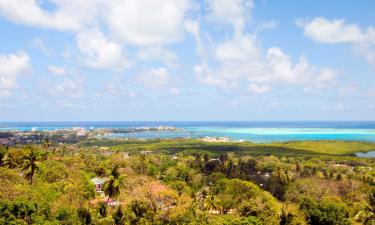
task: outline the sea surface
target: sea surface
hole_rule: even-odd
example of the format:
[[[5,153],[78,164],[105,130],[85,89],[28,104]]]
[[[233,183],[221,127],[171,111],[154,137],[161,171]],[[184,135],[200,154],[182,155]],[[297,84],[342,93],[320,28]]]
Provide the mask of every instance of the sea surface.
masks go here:
[[[347,121],[343,122],[337,121],[261,121],[254,122],[248,121],[204,122],[206,121],[175,122],[142,121],[122,122],[92,122],[86,121],[84,122],[0,122],[0,131],[13,130],[28,131],[33,129],[42,130],[52,130],[79,127],[87,129],[112,128],[133,128],[146,127],[169,126],[180,128],[179,131],[164,132],[154,131],[110,134],[106,137],[113,138],[121,137],[138,138],[165,138],[188,137],[196,138],[199,137],[227,137],[233,140],[240,140],[256,142],[268,142],[298,140],[349,140],[368,141],[375,142],[375,121],[369,121],[353,122]]]

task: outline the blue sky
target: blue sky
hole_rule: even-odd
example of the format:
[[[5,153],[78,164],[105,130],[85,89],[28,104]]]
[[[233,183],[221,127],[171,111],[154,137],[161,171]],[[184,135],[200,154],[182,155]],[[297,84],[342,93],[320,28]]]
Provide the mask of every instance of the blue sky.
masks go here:
[[[375,120],[375,13],[375,1],[334,0],[274,1],[268,0],[193,0],[111,0],[0,0],[0,121],[121,120]]]

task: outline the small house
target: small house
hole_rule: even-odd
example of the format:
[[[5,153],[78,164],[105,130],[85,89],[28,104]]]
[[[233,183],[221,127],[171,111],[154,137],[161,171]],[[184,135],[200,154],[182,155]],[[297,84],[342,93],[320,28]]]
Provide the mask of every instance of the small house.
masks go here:
[[[106,180],[106,179],[98,177],[96,177],[90,180],[94,183],[96,192],[99,193],[103,193],[103,189],[102,191],[105,182]]]

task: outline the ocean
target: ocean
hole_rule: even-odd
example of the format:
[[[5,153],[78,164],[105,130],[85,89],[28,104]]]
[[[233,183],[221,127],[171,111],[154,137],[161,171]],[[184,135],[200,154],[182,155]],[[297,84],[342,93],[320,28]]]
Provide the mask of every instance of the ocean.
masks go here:
[[[180,128],[182,130],[163,132],[155,131],[124,133],[108,134],[109,138],[127,137],[132,138],[166,138],[189,137],[193,138],[202,137],[227,137],[233,140],[241,140],[261,143],[266,142],[301,140],[347,140],[368,141],[375,142],[375,121],[298,121],[145,121],[111,122],[85,121],[83,122],[0,122],[0,131],[13,130],[28,131],[33,129],[42,130],[52,130],[79,127],[87,129],[112,128],[129,128],[146,127],[169,126]]]

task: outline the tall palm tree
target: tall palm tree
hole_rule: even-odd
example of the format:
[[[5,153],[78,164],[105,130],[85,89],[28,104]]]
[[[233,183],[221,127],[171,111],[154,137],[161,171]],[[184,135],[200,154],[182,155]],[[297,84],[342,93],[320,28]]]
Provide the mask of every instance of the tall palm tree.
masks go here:
[[[30,182],[31,186],[33,182],[33,177],[35,173],[39,168],[38,166],[40,158],[39,152],[37,152],[34,148],[30,147],[27,147],[28,152],[26,154],[23,158],[24,160],[24,164],[23,171],[27,171],[25,173],[25,178]]]
[[[109,199],[113,199],[117,197],[120,193],[120,186],[122,183],[122,178],[123,178],[120,174],[118,170],[118,165],[115,165],[111,172],[109,179],[104,183],[104,193],[108,196],[107,203],[109,202]]]

